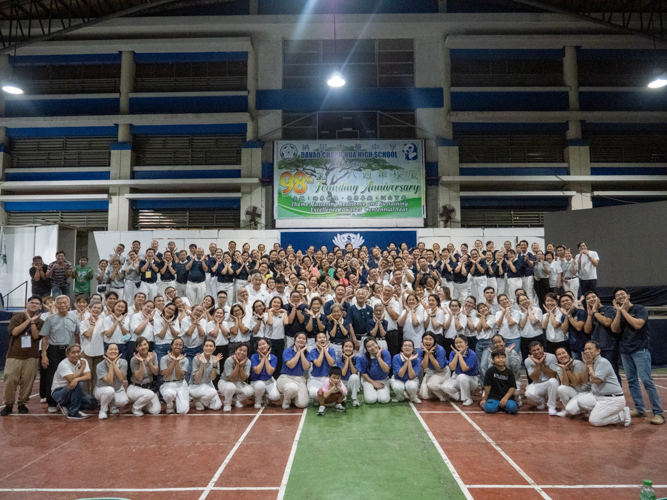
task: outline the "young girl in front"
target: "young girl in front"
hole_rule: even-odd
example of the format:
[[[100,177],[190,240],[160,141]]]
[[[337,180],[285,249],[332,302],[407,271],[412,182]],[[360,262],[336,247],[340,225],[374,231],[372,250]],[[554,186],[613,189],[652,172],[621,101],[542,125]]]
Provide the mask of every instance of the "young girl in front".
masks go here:
[[[380,348],[375,339],[369,337],[364,340],[364,355],[359,357],[358,369],[363,379],[363,383],[364,396],[366,403],[373,404],[377,402],[384,403],[390,403],[390,387],[389,374],[391,367],[391,358],[389,352]]]
[[[351,398],[353,407],[359,407],[360,403],[357,396],[360,388],[360,377],[356,365],[359,359],[354,354],[354,343],[350,340],[348,340],[343,343],[341,355],[337,359],[337,365],[342,371],[341,379],[346,387]]]
[[[164,382],[160,387],[160,392],[167,405],[166,413],[171,414],[175,413],[174,405],[178,414],[187,414],[189,410],[189,387],[185,379],[185,375],[188,369],[189,362],[186,356],[182,354],[183,346],[183,340],[179,337],[175,337],[171,343],[171,350],[160,361],[160,369]]]
[[[271,353],[271,344],[269,339],[261,338],[257,341],[256,351],[251,358],[251,385],[254,391],[255,408],[261,408],[263,403],[270,401],[275,402],[280,399],[280,394],[277,388],[275,380],[273,376],[277,365],[277,357]]]
[[[447,361],[445,349],[437,343],[435,335],[431,332],[427,332],[423,335],[421,347],[418,350],[418,355],[422,359],[421,366],[425,374],[421,384],[419,394],[422,399],[435,399],[436,397],[442,401],[446,401],[447,398],[442,389],[442,385],[450,376],[450,370]]]
[[[308,353],[307,360],[312,363],[312,370],[307,385],[310,397],[316,404],[318,400],[318,392],[322,387],[323,382],[328,378],[330,367],[335,365],[336,354],[333,348],[328,341],[326,333],[322,332],[317,334],[315,348]]]

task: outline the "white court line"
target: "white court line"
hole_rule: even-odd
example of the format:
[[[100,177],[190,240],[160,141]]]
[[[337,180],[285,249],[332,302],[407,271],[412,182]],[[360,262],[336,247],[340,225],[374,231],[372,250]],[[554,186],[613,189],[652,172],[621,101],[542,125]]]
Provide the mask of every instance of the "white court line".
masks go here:
[[[467,500],[472,500],[473,498],[451,462],[426,423],[421,416],[412,402],[410,402],[410,405],[421,424],[452,475],[466,498]]]
[[[90,429],[76,436],[57,447],[46,453],[42,455],[36,459],[30,462],[19,469],[1,478],[0,477],[0,481],[1,481],[13,475],[29,466],[45,457],[63,447],[70,443],[74,440],[81,436],[98,428],[100,424],[98,424]]]
[[[307,409],[303,409],[302,415],[292,446],[285,470],[278,493],[277,500],[283,500],[285,495],[286,488],[291,471],[296,451],[299,443],[300,437],[307,413]]]
[[[177,418],[192,417],[199,417],[216,416],[223,417],[246,416],[256,416],[259,414],[253,413],[196,413],[176,416],[168,414],[162,413],[163,414],[153,415],[148,414],[143,416],[148,418],[157,417],[173,417]],[[9,416],[18,417],[65,417],[61,413],[53,413],[39,414],[35,413],[23,414],[17,414],[13,413]],[[279,416],[293,416],[297,417],[301,414],[293,413],[278,413],[274,414],[262,414],[262,417]],[[129,413],[116,415],[119,417],[127,417],[138,418]],[[95,415],[95,413],[91,413],[90,416]]]
[[[457,405],[452,403],[452,406],[457,409],[462,416],[495,448],[530,485],[546,500],[552,500],[532,479],[484,432],[466,413],[459,409]]]
[[[39,395],[39,393],[34,393],[36,394],[32,394],[31,396],[28,397],[31,398],[32,398]],[[4,408],[7,405],[2,405],[1,407],[0,405],[0,409]]]
[[[198,500],[205,500],[213,487],[228,464],[241,444],[263,412],[264,408],[262,407],[250,423],[244,432],[240,437],[219,468]]]
[[[663,389],[667,389],[667,387],[662,386],[657,384],[655,384],[656,386],[661,388]]]
[[[0,492],[176,492],[199,491],[205,490],[205,487],[184,487],[182,488],[139,488],[135,489],[129,488],[79,488],[75,489],[53,488],[0,488]],[[277,487],[214,487],[210,490],[217,491],[274,491],[280,489]]]
[[[453,410],[448,411],[446,410],[429,410],[425,411],[419,411],[420,414],[457,414],[460,412]],[[521,411],[520,414],[547,414],[549,411]],[[487,412],[480,410],[471,410],[471,411],[464,412],[468,414],[473,413],[479,414]]]
[[[539,485],[540,488],[551,489],[614,489],[635,488],[639,489],[643,485]],[[530,489],[534,487],[531,485],[467,485],[468,488],[477,489]],[[667,485],[653,485],[654,488],[667,488]]]

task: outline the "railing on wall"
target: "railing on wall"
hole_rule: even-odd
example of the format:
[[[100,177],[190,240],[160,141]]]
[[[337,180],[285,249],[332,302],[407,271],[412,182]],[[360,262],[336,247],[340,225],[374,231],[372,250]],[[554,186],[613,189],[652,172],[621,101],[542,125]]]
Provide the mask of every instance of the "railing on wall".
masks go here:
[[[9,302],[9,296],[13,293],[19,290],[20,288],[25,287],[24,292],[24,299],[23,304],[27,304],[28,286],[28,282],[27,280],[22,283],[4,295],[0,295],[0,310],[5,310],[5,302],[8,306]]]

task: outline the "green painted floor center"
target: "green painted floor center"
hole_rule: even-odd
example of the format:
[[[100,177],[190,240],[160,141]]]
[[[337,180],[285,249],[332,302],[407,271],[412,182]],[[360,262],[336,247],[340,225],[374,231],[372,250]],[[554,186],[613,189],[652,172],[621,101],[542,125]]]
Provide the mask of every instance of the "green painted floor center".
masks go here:
[[[388,405],[363,405],[354,409],[349,404],[347,413],[333,413],[329,407],[324,417],[318,417],[316,409],[310,406],[305,420],[287,486],[285,498],[289,500],[316,499],[320,500],[383,499],[404,498],[412,500],[459,499],[465,498],[454,478],[409,404],[392,403]]]

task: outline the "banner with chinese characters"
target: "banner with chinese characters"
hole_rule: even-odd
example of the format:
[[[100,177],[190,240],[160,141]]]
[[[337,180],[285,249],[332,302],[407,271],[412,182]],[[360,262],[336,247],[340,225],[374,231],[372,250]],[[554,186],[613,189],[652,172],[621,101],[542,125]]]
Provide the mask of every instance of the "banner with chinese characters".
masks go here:
[[[347,219],[357,220],[364,219],[363,225],[375,225],[372,220],[387,221],[391,219],[422,219],[425,215],[424,163],[423,142],[416,140],[323,140],[319,141],[276,141],[274,155],[274,185],[275,217],[277,221],[288,219],[300,219],[321,220],[325,226],[339,225]]]

